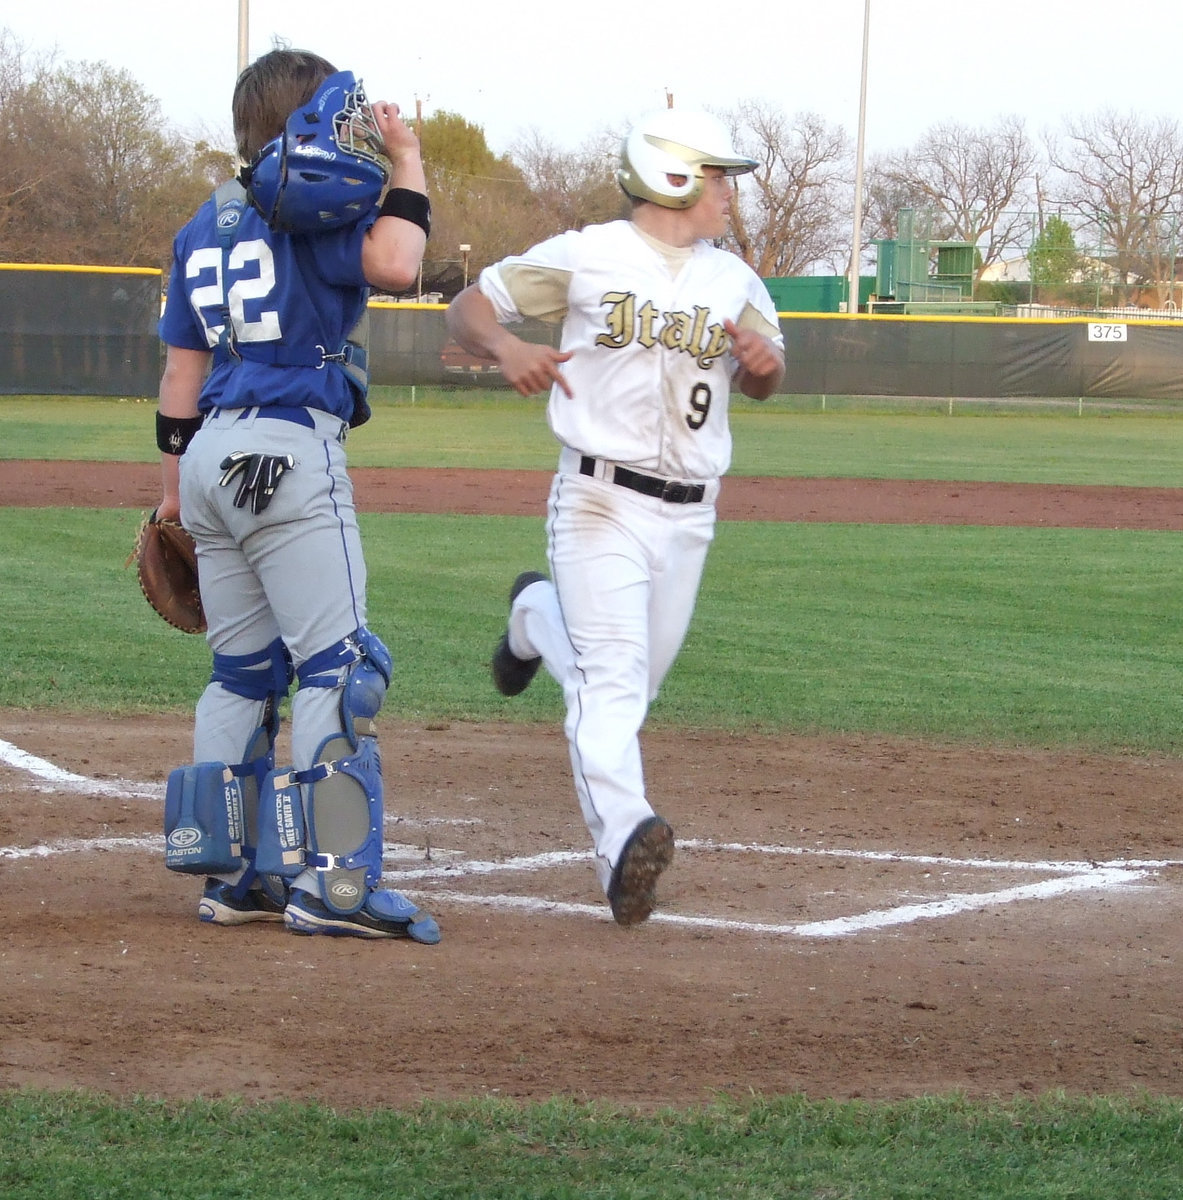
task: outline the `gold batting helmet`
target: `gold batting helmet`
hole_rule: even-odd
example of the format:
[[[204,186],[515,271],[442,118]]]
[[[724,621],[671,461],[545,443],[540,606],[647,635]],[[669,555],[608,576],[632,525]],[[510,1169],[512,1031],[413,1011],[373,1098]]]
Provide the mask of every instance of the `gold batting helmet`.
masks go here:
[[[708,166],[719,167],[728,177],[750,172],[758,165],[756,161],[740,154],[733,148],[730,133],[718,119],[704,112],[664,108],[649,114],[638,121],[624,140],[621,149],[621,164],[616,177],[621,188],[631,197],[652,202],[665,208],[682,209],[691,207],[701,196],[704,180],[702,168]],[[670,176],[683,177],[686,181],[680,184],[671,181]]]

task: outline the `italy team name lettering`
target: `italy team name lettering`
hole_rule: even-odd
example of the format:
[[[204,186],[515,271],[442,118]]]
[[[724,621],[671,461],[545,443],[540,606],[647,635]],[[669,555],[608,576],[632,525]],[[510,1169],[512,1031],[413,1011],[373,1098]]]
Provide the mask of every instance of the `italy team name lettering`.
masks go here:
[[[729,343],[722,324],[709,324],[709,309],[696,306],[692,312],[661,312],[650,300],[639,303],[633,293],[609,292],[602,297],[601,304],[607,307],[606,332],[596,336],[595,345],[611,349],[622,349],[635,341],[644,348],[661,347],[690,354],[701,369],[708,369],[726,350]]]

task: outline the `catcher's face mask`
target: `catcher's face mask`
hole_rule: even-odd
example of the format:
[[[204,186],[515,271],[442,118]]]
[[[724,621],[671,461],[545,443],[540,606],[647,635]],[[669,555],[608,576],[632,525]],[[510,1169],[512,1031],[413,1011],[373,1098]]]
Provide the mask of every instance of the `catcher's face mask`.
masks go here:
[[[271,228],[291,233],[312,233],[354,224],[372,210],[388,180],[388,163],[382,153],[382,139],[360,83],[348,72],[339,72],[327,78],[309,102],[289,117],[284,134],[267,144],[241,177],[253,204]]]
[[[343,105],[333,118],[334,134],[337,144],[347,152],[376,163],[385,170],[387,166],[384,143],[360,80],[354,88],[345,92]]]

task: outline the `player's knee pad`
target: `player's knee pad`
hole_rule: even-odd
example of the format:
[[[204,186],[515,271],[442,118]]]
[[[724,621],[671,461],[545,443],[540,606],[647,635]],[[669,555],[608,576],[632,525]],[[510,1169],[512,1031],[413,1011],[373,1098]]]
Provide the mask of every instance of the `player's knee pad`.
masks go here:
[[[247,802],[246,809],[247,841],[252,848],[256,843],[254,832],[259,785],[274,766],[274,745],[279,726],[279,707],[289,688],[293,675],[290,655],[280,638],[257,652],[240,655],[214,654],[211,680],[232,694],[263,703],[260,725],[247,737],[240,762],[230,768],[243,780]]]
[[[262,721],[246,741],[241,759],[238,763],[203,762],[171,771],[167,785],[165,811],[166,867],[192,874],[229,874],[246,867],[239,884],[244,891],[256,881],[255,861],[258,842],[258,804],[262,784],[274,767],[274,747],[279,725],[279,705],[292,679],[290,659],[282,642],[278,639],[258,653],[240,656],[214,655],[213,679],[234,694],[264,702]],[[263,881],[275,899],[282,897],[282,881]]]
[[[171,772],[167,781],[165,803],[165,863],[169,869],[190,874],[222,874],[237,871],[243,864],[243,845],[245,837],[244,799],[241,780],[227,764],[216,762],[204,762],[177,768]]]
[[[359,631],[358,644],[362,655],[348,670],[341,696],[341,717],[346,736],[355,748],[363,736],[376,737],[376,730],[373,720],[383,703],[392,672],[392,658],[386,646],[374,635],[363,627]]]
[[[185,873],[219,875],[247,869],[241,881],[243,892],[254,883],[260,788],[274,766],[274,744],[279,722],[269,701],[266,718],[249,739],[242,761],[234,765],[210,761],[183,766],[170,772],[166,787],[165,809],[166,867]],[[282,884],[275,883],[268,889],[273,895],[282,894]]]
[[[262,701],[272,698],[276,703],[286,695],[293,678],[291,657],[281,638],[276,638],[270,644],[258,651],[242,655],[214,654],[211,682],[219,684],[228,691],[244,698]]]
[[[344,915],[357,911],[381,880],[384,810],[381,765],[373,720],[384,699],[392,668],[391,655],[378,638],[364,628],[303,664],[298,673],[301,687],[339,687],[342,731],[322,739],[308,771],[274,771],[264,783],[260,807],[259,870],[293,878],[308,867],[316,871],[321,899],[333,910]]]

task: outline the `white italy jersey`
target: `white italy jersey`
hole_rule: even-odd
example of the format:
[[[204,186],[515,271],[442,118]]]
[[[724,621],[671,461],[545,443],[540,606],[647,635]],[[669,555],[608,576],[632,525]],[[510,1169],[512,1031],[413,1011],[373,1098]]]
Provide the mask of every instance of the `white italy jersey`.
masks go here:
[[[562,234],[482,271],[478,284],[504,325],[529,316],[563,323],[561,349],[574,355],[561,369],[575,396],[552,387],[548,408],[549,425],[559,442],[582,453],[626,464],[657,475],[682,480],[711,480],[727,472],[731,458],[728,406],[731,379],[738,365],[729,353],[724,319],[758,331],[784,347],[771,297],[759,277],[738,257],[701,241],[684,250],[666,246],[641,233],[631,221],[621,220]]]

